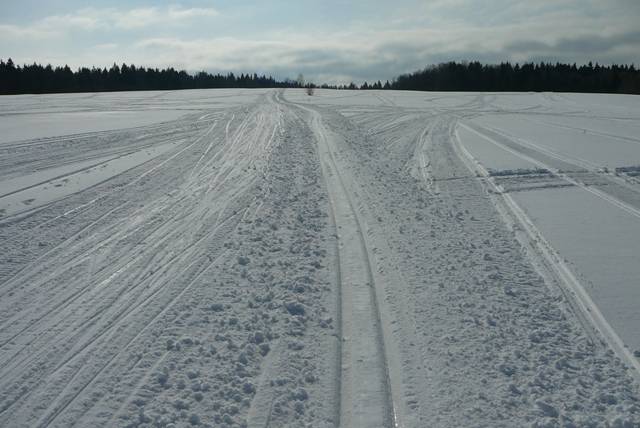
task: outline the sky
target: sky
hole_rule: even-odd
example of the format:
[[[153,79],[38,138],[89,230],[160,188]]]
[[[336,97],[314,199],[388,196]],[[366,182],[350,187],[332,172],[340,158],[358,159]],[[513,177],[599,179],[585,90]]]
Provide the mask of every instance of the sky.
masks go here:
[[[178,2],[134,0],[0,0],[0,58],[11,58],[18,64],[38,62],[43,64],[100,67],[124,63],[150,67],[172,67],[191,71],[262,73],[281,79],[304,74],[307,80],[319,83],[341,83],[384,80],[445,61],[476,60],[489,63],[534,61],[587,62],[640,64],[640,0],[321,0],[212,0],[185,0]]]

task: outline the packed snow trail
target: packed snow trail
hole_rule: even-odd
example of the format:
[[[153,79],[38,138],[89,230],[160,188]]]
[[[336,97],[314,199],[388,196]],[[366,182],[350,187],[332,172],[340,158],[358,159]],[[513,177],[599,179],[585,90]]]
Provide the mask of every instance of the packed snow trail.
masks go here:
[[[311,116],[310,125],[319,144],[318,151],[328,189],[331,208],[331,214],[338,239],[337,281],[341,300],[340,306],[341,364],[340,387],[340,425],[357,427],[378,426],[397,426],[396,415],[389,385],[383,333],[381,329],[376,290],[369,253],[357,210],[349,191],[345,185],[344,172],[340,170],[332,153],[336,150],[332,145],[317,112],[304,108]]]
[[[504,107],[498,95],[319,91],[311,98],[300,90],[226,91],[109,94],[50,98],[64,108],[97,112],[127,105],[181,108],[181,117],[134,128],[81,131],[85,134],[0,143],[0,203],[9,208],[0,213],[0,426],[403,426],[634,426],[640,419],[638,383],[565,290],[557,273],[541,264],[514,223],[505,222],[504,211],[460,152],[456,131],[466,126],[497,140],[490,127],[473,119],[484,112],[531,113],[532,107]],[[554,169],[559,156],[503,134],[500,141]],[[627,190],[602,185],[598,190],[635,210],[633,177],[606,177]],[[16,97],[8,108],[24,111],[34,108],[27,99]],[[581,159],[563,154],[563,162],[576,166]],[[569,178],[583,184],[585,174]]]

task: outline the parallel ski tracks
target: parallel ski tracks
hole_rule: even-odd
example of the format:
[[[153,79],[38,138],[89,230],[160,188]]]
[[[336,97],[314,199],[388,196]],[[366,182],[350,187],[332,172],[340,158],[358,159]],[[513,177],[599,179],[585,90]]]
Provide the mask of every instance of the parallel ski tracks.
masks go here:
[[[329,195],[331,219],[336,230],[337,242],[336,280],[339,288],[339,323],[340,327],[339,360],[339,379],[337,423],[341,426],[358,427],[381,426],[392,427],[403,426],[394,401],[383,328],[379,305],[381,304],[372,267],[372,256],[365,237],[361,216],[362,207],[356,200],[334,155],[335,149],[323,126],[320,114],[314,110],[300,105],[296,105],[311,115],[311,127],[317,141],[322,169]]]

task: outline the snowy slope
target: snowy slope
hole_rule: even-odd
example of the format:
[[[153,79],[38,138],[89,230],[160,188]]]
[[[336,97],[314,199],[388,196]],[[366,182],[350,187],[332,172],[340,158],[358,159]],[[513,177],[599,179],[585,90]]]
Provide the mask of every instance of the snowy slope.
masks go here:
[[[402,426],[638,426],[640,418],[637,324],[640,184],[630,168],[639,164],[640,100],[609,95],[423,93],[387,91],[318,91],[311,97],[300,90],[212,90],[194,91],[0,97],[0,225],[0,426]]]

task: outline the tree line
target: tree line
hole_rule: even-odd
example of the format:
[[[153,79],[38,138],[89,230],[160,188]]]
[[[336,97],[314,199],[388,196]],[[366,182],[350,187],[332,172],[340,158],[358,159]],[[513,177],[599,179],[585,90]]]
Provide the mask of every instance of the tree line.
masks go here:
[[[124,64],[120,66],[116,64],[109,68],[90,68],[82,67],[74,71],[67,64],[63,67],[37,64],[18,66],[9,58],[6,62],[0,59],[0,94],[80,92],[193,89],[218,88],[255,88],[296,87],[297,83],[291,80],[279,81],[270,76],[251,74],[211,74],[203,71],[195,74],[190,74],[183,70],[179,71],[171,67],[164,69],[139,67]]]
[[[425,68],[419,71],[400,75],[391,81],[356,84],[331,85],[323,84],[319,88],[336,89],[386,89],[432,91],[477,91],[498,92],[502,91],[519,92],[542,91],[640,94],[640,71],[633,65],[602,65],[589,63],[585,65],[554,63],[519,63],[482,64],[478,62],[447,62]],[[119,67],[116,63],[111,68],[82,67],[74,71],[67,64],[63,67],[37,64],[18,66],[9,58],[6,62],[0,58],[0,94],[158,90],[221,88],[260,88],[316,86],[310,83],[303,85],[291,79],[279,81],[270,76],[251,74],[212,74],[203,71],[193,74],[170,67],[165,69],[139,67],[123,64]]]
[[[508,62],[492,65],[481,64],[480,62],[448,62],[426,68],[422,70],[398,76],[390,85],[390,89],[405,90],[438,91],[485,91],[489,92],[508,91],[518,92],[539,91],[568,92],[614,93],[640,94],[640,72],[633,65],[616,65],[604,66],[590,63],[579,66],[575,64],[528,63],[512,65]],[[366,83],[362,86],[372,87]]]

